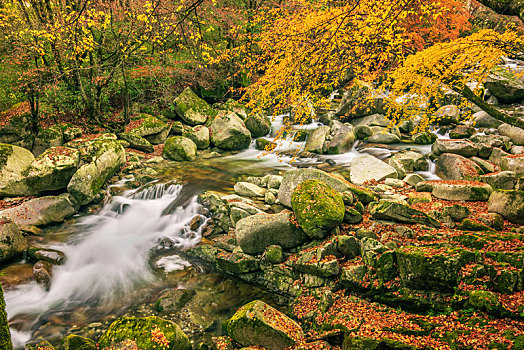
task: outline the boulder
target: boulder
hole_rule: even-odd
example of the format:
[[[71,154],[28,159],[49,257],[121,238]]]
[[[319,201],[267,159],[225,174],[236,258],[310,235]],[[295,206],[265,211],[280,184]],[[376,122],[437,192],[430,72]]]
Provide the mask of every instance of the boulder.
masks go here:
[[[235,234],[237,242],[244,252],[250,254],[259,254],[264,252],[267,246],[272,245],[278,245],[285,249],[293,248],[305,242],[307,237],[303,231],[290,221],[290,213],[285,211],[277,214],[264,214],[252,215],[242,219],[237,222],[236,227]]]
[[[12,350],[13,348],[11,341],[11,337],[8,323],[8,319],[5,307],[4,293],[1,283],[0,285],[0,349],[8,350]]]
[[[493,191],[490,185],[481,182],[471,181],[452,180],[442,181],[436,180],[425,182],[430,184],[432,195],[440,199],[455,201],[484,201],[488,199]],[[425,183],[421,183],[416,186],[418,186]]]
[[[316,169],[295,169],[287,171],[284,175],[279,189],[278,198],[283,205],[287,207],[291,207],[291,199],[292,193],[297,186],[302,182],[309,179],[315,179],[323,182],[336,191],[339,192],[351,191],[359,200],[365,203],[369,203],[377,198],[377,194],[368,189],[354,185],[347,181],[342,176],[335,173],[329,173]]]
[[[166,339],[169,345],[163,347],[167,350],[191,350],[191,344],[186,334],[182,331],[178,325],[173,322],[154,316],[141,318],[131,317],[122,317],[112,323],[108,329],[103,334],[99,340],[99,344],[100,348],[117,346],[127,340],[133,340],[139,349],[152,349],[157,347],[158,343],[153,340],[156,338],[161,338]]]
[[[46,290],[49,290],[51,282],[52,276],[52,264],[46,261],[37,261],[33,266],[33,274],[37,283],[43,285]]]
[[[306,142],[305,151],[321,154],[323,153],[323,146],[330,132],[330,127],[326,126],[321,126],[318,128],[310,131],[309,135]]]
[[[499,128],[497,127],[504,123],[503,122],[495,118],[490,116],[489,114],[484,111],[480,111],[472,115],[473,116],[474,126],[481,128]]]
[[[350,179],[353,184],[361,185],[367,181],[373,180],[380,181],[389,178],[397,178],[398,176],[397,171],[390,165],[382,161],[371,155],[366,154],[353,158],[350,163]]]
[[[449,135],[451,139],[466,139],[470,137],[474,134],[475,134],[475,128],[465,125],[458,125],[449,132]]]
[[[140,137],[145,138],[149,143],[154,144],[159,144],[164,143],[168,136],[171,128],[168,124],[161,120],[153,116],[148,114],[140,113],[132,118],[132,123],[137,125],[128,131],[130,133]]]
[[[438,228],[441,226],[439,222],[421,211],[411,208],[409,205],[400,203],[395,201],[385,200],[380,200],[380,201],[371,203],[369,207],[369,211],[373,218],[381,220],[388,220],[405,223],[416,223]]]
[[[220,111],[212,121],[208,125],[210,131],[211,143],[217,147],[226,150],[240,150],[249,147],[251,140],[251,134],[243,122],[234,112]]]
[[[194,142],[198,149],[205,149],[209,147],[210,143],[210,134],[209,130],[206,126],[202,125],[198,125],[191,128],[185,128],[181,135],[187,138]]]
[[[456,154],[445,153],[440,155],[436,163],[436,173],[442,180],[469,180],[476,179],[484,173],[481,168],[472,160]]]
[[[283,350],[294,345],[295,343],[304,338],[304,333],[300,326],[280,311],[259,300],[255,300],[243,306],[228,320],[223,324],[223,329],[231,338],[245,347],[254,345],[261,346],[268,350]]]
[[[49,148],[32,162],[26,171],[27,176],[26,181],[32,192],[40,192],[60,190],[66,188],[70,180],[76,171],[80,160],[80,153],[77,149],[60,146]]]
[[[129,143],[129,147],[147,153],[152,153],[154,152],[154,148],[152,144],[142,136],[139,136],[131,132],[126,132],[118,134],[119,138]]]
[[[437,110],[435,114],[438,124],[445,125],[447,125],[455,123],[455,124],[459,122],[461,114],[460,108],[458,106],[454,105],[447,105],[441,107]]]
[[[255,138],[261,137],[267,135],[271,130],[271,122],[267,116],[259,115],[249,115],[245,120],[245,124],[247,128],[250,132],[252,137]]]
[[[331,229],[341,224],[344,218],[345,208],[343,200],[341,195],[323,182],[316,180],[310,179],[299,184],[293,192],[291,204],[298,222],[300,226],[309,237],[313,239],[320,239],[325,237]]]
[[[355,127],[362,126],[366,126],[371,127],[375,126],[382,127],[387,127],[390,123],[383,114],[373,114],[365,117],[351,120],[351,124],[355,126]]]
[[[55,147],[60,146],[64,143],[63,131],[61,127],[57,124],[45,129],[40,130],[35,140],[32,152],[36,158],[41,154],[47,149],[51,147]]]
[[[197,148],[196,144],[188,138],[181,136],[173,136],[169,137],[164,146],[163,153],[164,158],[171,160],[178,161],[192,161],[196,160],[196,156]]]
[[[511,155],[503,156],[501,159],[500,165],[502,169],[502,170],[515,172],[514,173],[518,176],[516,177],[520,177],[524,176],[524,154],[521,154],[517,155]]]
[[[517,73],[510,70],[502,69],[498,69],[490,74],[484,83],[484,87],[488,89],[491,93],[491,94],[504,103],[515,103],[524,100],[524,79]]]
[[[28,256],[32,259],[37,261],[39,260],[48,262],[54,265],[60,265],[64,263],[66,259],[66,257],[64,253],[58,250],[38,247],[30,247],[28,250]]]
[[[375,143],[386,144],[399,143],[401,142],[400,138],[396,135],[392,133],[386,132],[379,132],[375,133],[367,139],[368,142]]]
[[[97,344],[92,340],[75,334],[71,334],[67,336],[62,340],[62,350],[97,350]]]
[[[502,171],[500,172],[492,173],[480,176],[480,181],[484,183],[488,184],[494,189],[500,189],[509,190],[514,188],[517,178],[515,173],[511,171]]]
[[[489,198],[488,205],[488,211],[500,214],[510,221],[517,224],[524,224],[524,191],[518,190],[498,190],[493,192]]]
[[[228,99],[226,102],[221,105],[219,109],[233,112],[237,114],[241,119],[245,121],[248,117],[248,111],[246,107],[241,103],[240,102],[233,99]]]
[[[234,186],[235,193],[241,196],[250,197],[264,197],[266,190],[254,184],[247,182],[237,182]]]
[[[23,253],[27,248],[28,244],[22,233],[16,224],[7,218],[0,216],[0,262],[4,261],[17,256]]]
[[[466,157],[476,156],[478,152],[476,145],[470,141],[466,140],[452,140],[438,139],[432,146],[432,153],[437,156],[438,156],[444,153],[457,154]]]
[[[326,149],[328,154],[340,154],[345,153],[350,151],[353,145],[355,138],[354,129],[352,125],[345,125],[340,126],[332,136],[330,141],[328,141],[326,145]],[[333,134],[333,128],[332,131]]]
[[[0,214],[8,218],[18,225],[24,225],[45,226],[50,224],[63,222],[66,218],[77,212],[69,194],[63,194],[58,196],[48,196],[36,198],[25,202],[18,206],[4,210]]]
[[[213,117],[216,113],[204,100],[200,98],[188,87],[174,100],[174,108],[177,115],[186,123],[193,126],[206,123],[209,118]]]
[[[25,176],[25,172],[34,159],[33,153],[24,148],[8,144],[4,144],[0,143],[0,198],[6,196],[14,196],[31,194],[27,185]]]
[[[121,144],[115,140],[111,139],[99,139],[89,144],[92,151],[87,156],[90,162],[81,166],[73,176],[67,187],[68,192],[73,196],[79,205],[84,205],[92,201],[96,196],[106,181],[126,163],[126,156],[125,151]]]
[[[428,132],[420,132],[422,133],[417,133],[412,136],[412,139],[413,143],[426,145],[427,144],[432,144],[439,138],[434,133]]]
[[[524,129],[514,126],[507,124],[502,124],[498,127],[498,131],[501,135],[506,136],[515,144],[518,145],[524,145]]]

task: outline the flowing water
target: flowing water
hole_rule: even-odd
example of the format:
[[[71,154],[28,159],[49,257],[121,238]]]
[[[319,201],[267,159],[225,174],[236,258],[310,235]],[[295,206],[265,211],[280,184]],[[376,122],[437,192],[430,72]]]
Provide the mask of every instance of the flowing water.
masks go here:
[[[158,182],[140,188],[126,191],[112,197],[97,214],[72,219],[62,226],[46,230],[43,245],[63,251],[68,258],[64,265],[54,267],[50,289],[46,290],[34,282],[20,285],[13,289],[7,289],[5,293],[8,314],[12,322],[12,335],[16,347],[21,347],[36,334],[48,335],[54,331],[53,326],[45,332],[41,331],[42,325],[49,325],[54,316],[59,316],[66,326],[59,329],[66,330],[69,325],[85,324],[102,319],[108,315],[120,315],[132,305],[137,306],[142,302],[154,300],[159,291],[179,286],[184,279],[176,271],[190,271],[192,283],[208,288],[211,295],[218,286],[208,284],[214,280],[209,272],[203,272],[202,268],[185,259],[177,252],[196,245],[202,238],[201,227],[191,231],[190,223],[193,218],[200,216],[201,222],[205,222],[204,212],[196,200],[196,196],[206,190],[231,191],[234,183],[240,176],[268,174],[291,168],[297,164],[290,153],[304,148],[305,142],[293,142],[290,136],[279,142],[275,153],[263,156],[264,152],[256,150],[253,143],[248,150],[224,157],[191,163],[173,163],[158,167]],[[359,142],[349,153],[298,159],[302,167],[332,159],[341,170],[355,157],[363,153],[370,153],[382,159],[407,146],[401,145],[367,147]],[[230,315],[233,309],[259,295],[252,287],[242,289],[240,281],[230,289],[236,291],[245,289],[251,291],[226,302],[234,293],[224,293],[219,302],[230,307],[226,313]],[[275,135],[283,124],[283,116],[276,116],[273,121],[272,131],[268,138]],[[430,179],[434,178],[434,164],[430,162],[430,170],[421,174]],[[430,149],[426,146],[411,147],[428,154]],[[116,189],[126,186],[126,179],[112,186]],[[317,127],[319,123],[314,122],[300,128],[309,129]]]

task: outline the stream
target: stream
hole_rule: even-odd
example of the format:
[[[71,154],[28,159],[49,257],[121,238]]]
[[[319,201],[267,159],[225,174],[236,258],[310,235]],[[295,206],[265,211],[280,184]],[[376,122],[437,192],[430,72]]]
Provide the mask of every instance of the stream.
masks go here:
[[[271,173],[276,174],[298,165],[302,167],[314,165],[330,159],[336,163],[335,167],[343,171],[352,159],[363,153],[369,153],[382,160],[397,150],[409,147],[428,154],[431,146],[405,145],[389,145],[385,147],[369,147],[358,141],[351,151],[344,154],[295,159],[288,154],[304,148],[306,142],[293,142],[289,137],[280,141],[274,153],[266,155],[254,148],[254,140],[248,150],[217,158],[183,163],[172,162],[155,167],[158,173],[156,182],[134,189],[129,189],[126,184],[133,179],[124,179],[108,188],[113,195],[96,214],[79,214],[61,225],[44,229],[40,244],[64,252],[68,258],[63,265],[54,267],[50,289],[46,290],[35,282],[25,282],[5,290],[5,297],[15,349],[23,348],[29,340],[61,338],[67,330],[86,329],[86,336],[97,336],[96,328],[126,313],[146,314],[142,305],[152,305],[161,293],[174,288],[193,288],[200,294],[202,303],[208,306],[200,311],[215,320],[205,331],[220,335],[220,323],[232,315],[238,307],[256,298],[271,299],[270,295],[240,281],[233,281],[185,258],[180,252],[197,244],[202,238],[201,226],[191,231],[191,220],[198,216],[205,223],[205,211],[197,201],[197,195],[209,189],[232,193],[233,183],[246,176],[260,176]],[[283,116],[276,116],[272,123],[272,137],[283,126]],[[432,162],[428,170],[419,174],[428,179],[437,179]],[[315,128],[320,124],[315,122],[300,128],[309,129]],[[12,265],[31,266],[23,261]]]

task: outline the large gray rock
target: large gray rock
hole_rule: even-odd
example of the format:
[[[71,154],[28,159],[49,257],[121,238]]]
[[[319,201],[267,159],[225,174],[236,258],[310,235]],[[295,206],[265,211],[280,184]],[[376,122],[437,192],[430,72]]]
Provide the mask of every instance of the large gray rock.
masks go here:
[[[209,147],[210,143],[210,134],[209,130],[206,126],[202,125],[198,125],[192,128],[187,128],[183,131],[182,135],[188,138],[195,143],[198,149],[205,149]]]
[[[11,196],[26,195],[30,194],[24,173],[35,158],[31,152],[24,148],[8,144],[0,144],[0,198],[6,196]]]
[[[234,186],[235,193],[241,196],[252,197],[264,197],[265,193],[266,193],[266,189],[260,187],[252,183],[246,182],[237,182]]]
[[[504,170],[511,171],[515,173],[518,177],[524,176],[524,154],[519,154],[521,155],[513,155],[503,156],[500,165],[503,171]]]
[[[69,194],[64,194],[57,196],[47,196],[34,199],[27,201],[16,207],[3,210],[0,214],[20,226],[24,225],[45,226],[50,224],[63,222],[66,218],[74,214],[76,211]]]
[[[166,142],[164,146],[163,152],[163,156],[167,159],[177,161],[194,161],[196,158],[197,146],[193,141],[188,138],[181,136],[171,136]]]
[[[0,215],[0,262],[4,261],[17,256],[24,252],[27,248],[28,244],[22,233],[16,224],[7,218]]]
[[[498,128],[503,122],[495,118],[490,116],[489,114],[484,111],[480,111],[472,115],[473,116],[474,126],[481,128],[481,127],[486,128]]]
[[[340,154],[345,153],[350,151],[354,143],[355,139],[354,129],[352,125],[343,124],[338,128],[332,128],[331,132],[332,134],[331,140],[327,141],[326,146],[326,150],[328,154]]]
[[[489,198],[488,205],[488,211],[497,213],[503,216],[510,221],[517,224],[524,224],[524,191],[516,190],[498,190],[493,192]]]
[[[27,169],[27,183],[32,192],[40,192],[60,190],[66,188],[70,180],[76,171],[80,160],[80,152],[76,149],[61,146],[53,147],[48,149],[34,160]]]
[[[524,79],[520,76],[516,76],[516,73],[510,70],[499,69],[488,76],[488,77],[484,83],[485,88],[489,89],[492,95],[504,103],[513,103],[518,102],[524,99]]]
[[[119,133],[119,138],[129,143],[129,147],[147,153],[152,153],[154,152],[154,148],[152,144],[146,139],[143,137],[130,132]]]
[[[216,113],[205,101],[200,98],[188,87],[174,100],[175,111],[180,118],[186,123],[192,126],[206,123],[209,118],[213,117]]]
[[[379,200],[381,201],[370,203],[369,211],[373,218],[383,220],[388,220],[405,223],[417,223],[439,228],[440,227],[440,223],[423,212],[412,208],[406,204],[399,203],[395,201],[385,200]]]
[[[432,195],[440,199],[455,201],[486,201],[493,191],[490,185],[481,182],[453,180],[443,181],[436,180],[427,182],[431,189]],[[425,183],[421,183],[416,186],[419,186]]]
[[[364,182],[372,180],[380,181],[389,178],[397,178],[398,174],[395,168],[371,155],[365,154],[353,159],[350,163],[350,178],[351,182],[358,185],[362,185]]]
[[[514,126],[507,124],[501,124],[498,128],[498,132],[502,135],[509,137],[514,144],[519,145],[524,145],[524,129]]]
[[[293,248],[305,242],[308,238],[303,231],[290,221],[290,212],[283,212],[276,214],[264,214],[252,215],[237,221],[235,234],[237,242],[245,253],[252,254],[258,254],[264,252],[267,246],[272,245],[279,245],[285,249]]]
[[[482,170],[474,161],[456,154],[445,153],[440,156],[436,162],[436,173],[442,180],[472,180],[476,179],[483,174]]]
[[[499,171],[501,172],[492,173],[481,176],[480,179],[481,182],[489,184],[493,189],[502,189],[506,190],[513,189],[517,178],[515,173],[512,171]]]
[[[368,142],[375,143],[386,144],[399,143],[401,142],[400,138],[396,135],[392,133],[388,132],[377,132],[370,136],[367,140]]]
[[[437,156],[446,153],[457,154],[466,157],[476,156],[478,152],[476,145],[470,141],[464,140],[448,140],[438,139],[432,146],[432,153]]]
[[[212,121],[208,125],[210,131],[211,141],[216,147],[226,150],[241,150],[247,148],[251,141],[251,133],[246,127],[244,123],[235,113],[227,111],[220,111]]]
[[[310,132],[308,138],[306,142],[305,151],[321,154],[323,153],[323,146],[330,132],[330,128],[327,126],[320,126],[320,127]]]
[[[322,181],[335,190],[339,192],[351,191],[361,201],[367,203],[371,202],[376,198],[376,194],[372,191],[352,184],[336,173],[329,173],[316,169],[295,169],[287,171],[284,175],[279,189],[278,198],[279,200],[284,206],[291,207],[291,201],[292,193],[301,182],[311,179]]]
[[[271,122],[267,116],[259,115],[249,115],[245,120],[245,124],[247,128],[250,132],[252,137],[255,138],[261,137],[266,135],[270,132],[271,128]]]
[[[362,126],[367,126],[371,127],[375,126],[380,127],[387,127],[390,123],[383,114],[372,114],[365,117],[351,120],[351,124],[355,126],[355,127]]]
[[[93,151],[88,154],[90,162],[81,166],[73,176],[68,185],[67,190],[75,199],[79,205],[84,205],[92,201],[96,196],[106,181],[125,164],[126,160],[125,150],[118,141],[109,138],[107,139],[99,139],[90,143],[89,149]]]

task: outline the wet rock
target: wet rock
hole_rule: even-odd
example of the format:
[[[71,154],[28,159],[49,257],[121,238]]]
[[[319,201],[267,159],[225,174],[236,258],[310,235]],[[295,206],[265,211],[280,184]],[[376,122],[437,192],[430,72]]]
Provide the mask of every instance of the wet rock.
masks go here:
[[[264,151],[269,151],[275,148],[277,144],[269,140],[262,138],[257,138],[255,142],[255,147],[257,150]]]
[[[443,181],[436,180],[434,181],[430,181],[432,186],[432,195],[440,199],[458,201],[456,200],[475,201],[484,201],[488,199],[493,191],[493,189],[487,184],[481,182],[453,180]]]
[[[429,169],[429,165],[428,161],[425,156],[417,152],[413,151],[403,151],[396,153],[393,157],[397,159],[401,162],[408,172],[415,170],[418,171],[426,171]],[[413,170],[410,170],[411,160],[413,165]]]
[[[9,196],[27,195],[31,194],[26,181],[25,172],[34,159],[33,153],[24,148],[12,145],[0,143],[0,197]]]
[[[191,345],[189,339],[180,328],[177,324],[158,317],[151,316],[142,318],[130,317],[123,317],[112,323],[108,329],[104,333],[99,340],[100,348],[116,346],[128,340],[134,340],[138,348],[143,349],[150,349],[159,345],[153,341],[153,332],[162,332],[164,337],[169,343],[168,350],[191,350]]]
[[[441,107],[436,111],[435,115],[437,119],[438,124],[443,125],[455,124],[459,122],[461,114],[459,107],[455,105],[447,105]]]
[[[330,127],[326,126],[321,126],[316,129],[311,131],[306,142],[305,151],[321,154],[323,153],[323,146],[326,140],[326,139],[330,132]]]
[[[170,313],[178,311],[181,309],[195,296],[196,292],[191,289],[174,289],[169,291],[162,294],[159,298],[156,303],[156,308],[158,312]]]
[[[263,302],[259,300],[256,300],[241,307],[233,316],[233,317],[224,323],[223,327],[226,333],[237,342],[244,346],[258,345],[270,350],[282,350],[293,345],[305,336],[299,325],[284,314]]]
[[[433,133],[429,132],[423,132],[421,133],[417,133],[412,136],[412,139],[413,143],[418,144],[426,145],[428,144],[432,144],[437,140],[437,136]]]
[[[267,116],[259,115],[249,115],[245,120],[245,124],[247,128],[250,132],[252,137],[255,138],[261,137],[266,135],[270,132],[271,128],[271,124],[269,119]]]
[[[204,100],[200,98],[188,87],[174,100],[173,107],[174,111],[182,120],[184,122],[192,126],[206,123],[209,118],[213,117],[216,113]]]
[[[508,220],[514,223],[520,224],[524,224],[524,191],[516,190],[496,190],[490,195],[488,203],[488,211],[491,212],[497,213],[503,216]]]
[[[511,70],[500,69],[491,73],[484,83],[485,88],[489,89],[492,95],[494,96],[502,102],[508,104],[518,102],[524,99],[524,79],[517,73]]]
[[[295,215],[300,226],[309,237],[315,239],[319,239],[325,237],[332,228],[341,224],[344,218],[345,207],[341,195],[323,182],[311,179],[300,183],[293,192],[291,202]]]
[[[471,180],[478,179],[480,175],[484,174],[481,168],[472,160],[456,154],[445,153],[440,155],[436,163],[436,173],[442,180]]]
[[[237,222],[235,234],[237,242],[245,253],[252,254],[256,254],[263,253],[267,246],[276,244],[281,246],[285,249],[296,247],[306,241],[307,237],[303,231],[290,221],[290,212],[283,212],[276,214],[260,214],[247,217]]]
[[[54,265],[61,265],[65,262],[66,258],[65,254],[58,250],[45,248],[35,247],[30,247],[27,252],[29,257],[35,260],[40,260],[48,262]]]
[[[8,218],[17,224],[22,225],[44,226],[53,223],[58,223],[62,222],[68,217],[77,212],[68,193],[57,196],[47,196],[34,199],[27,201],[16,207],[4,210],[0,214]]]
[[[498,128],[498,132],[502,135],[509,137],[514,144],[519,145],[524,145],[524,129],[514,126],[507,124],[501,124]]]
[[[512,171],[500,171],[502,172],[492,173],[480,176],[480,181],[488,184],[494,189],[500,189],[509,190],[514,188],[516,180],[516,174]]]
[[[466,139],[473,135],[475,133],[475,129],[473,127],[464,125],[458,125],[449,132],[449,135],[451,139]]]
[[[88,163],[81,166],[73,176],[67,187],[68,192],[73,196],[79,205],[84,205],[90,202],[95,198],[106,181],[126,163],[126,156],[124,148],[115,140],[111,139],[100,139],[91,142],[89,148],[93,150],[84,156],[90,161]]]
[[[260,261],[252,256],[233,250],[233,252],[227,252],[223,251],[219,252],[216,256],[216,262],[219,268],[223,271],[234,274],[240,274],[252,272],[256,271],[260,269]]]
[[[439,228],[440,227],[440,223],[423,212],[412,208],[407,205],[392,201],[386,200],[379,200],[381,201],[370,203],[369,211],[373,218],[383,220],[389,220],[406,223],[417,223]]]
[[[502,124],[503,124],[503,122],[497,119],[492,117],[487,113],[483,111],[479,111],[473,115],[473,119],[474,123],[475,126],[481,128],[496,128]]]
[[[524,154],[520,154],[518,155],[511,155],[503,156],[501,159],[500,165],[502,169],[502,170],[511,171],[515,173],[517,177],[519,177],[524,176]]]
[[[217,147],[226,150],[239,150],[247,148],[251,141],[251,133],[246,127],[243,121],[235,114],[231,112],[220,111],[208,125],[210,132],[211,143]]]
[[[80,152],[75,148],[61,147],[53,147],[48,149],[34,160],[29,166],[25,173],[27,174],[26,181],[32,192],[54,191],[66,188],[70,180],[76,171],[80,160]]]
[[[163,152],[163,156],[167,159],[177,161],[192,161],[196,160],[196,156],[197,146],[193,141],[188,138],[181,136],[171,136],[166,142],[164,146]]]
[[[208,127],[201,125],[199,125],[192,128],[186,128],[182,134],[182,136],[188,138],[195,143],[198,149],[205,149],[209,147],[210,143],[210,133]]]
[[[150,153],[154,152],[154,148],[153,146],[149,141],[142,137],[130,132],[124,132],[126,133],[121,133],[117,136],[121,139],[129,143],[129,147],[138,150],[142,151],[146,153]]]
[[[432,153],[437,156],[438,156],[444,153],[455,154],[460,155],[466,157],[476,156],[478,151],[476,145],[470,141],[466,140],[448,140],[438,139],[432,146]]]
[[[254,184],[247,182],[237,182],[234,187],[235,193],[241,196],[250,197],[264,197],[266,190]]]
[[[96,350],[97,347],[94,341],[90,339],[77,335],[71,334],[64,338],[62,342],[62,350]]]
[[[371,155],[366,154],[354,158],[350,163],[350,178],[351,182],[358,185],[362,185],[364,182],[372,180],[380,181],[389,178],[398,178],[397,171],[393,167]]]
[[[18,227],[15,223],[11,221],[7,218],[0,215],[0,262],[4,261],[17,256],[23,253],[27,248],[27,242],[20,231]]]
[[[347,124],[343,124],[339,127],[331,130],[332,136],[330,141],[326,142],[326,149],[328,154],[340,154],[345,153],[350,151],[354,143],[355,139],[354,129],[352,125]]]
[[[43,285],[46,290],[49,290],[51,282],[52,274],[52,264],[46,261],[37,261],[33,266],[33,274],[37,283]]]

